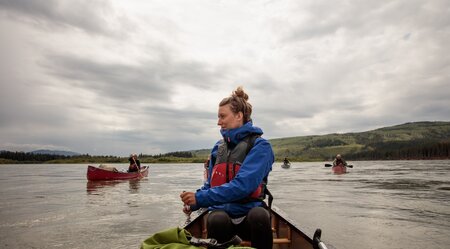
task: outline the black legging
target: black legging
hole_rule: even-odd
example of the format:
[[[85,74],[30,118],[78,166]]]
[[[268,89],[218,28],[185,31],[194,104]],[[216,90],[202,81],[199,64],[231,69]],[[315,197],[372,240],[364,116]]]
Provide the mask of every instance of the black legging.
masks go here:
[[[269,211],[262,207],[255,207],[250,210],[244,220],[240,224],[236,225],[233,224],[228,214],[222,210],[215,210],[210,213],[207,220],[207,224],[208,238],[215,238],[220,244],[227,241],[237,234],[242,240],[251,240],[251,246],[258,249],[272,249],[273,240],[270,217]]]

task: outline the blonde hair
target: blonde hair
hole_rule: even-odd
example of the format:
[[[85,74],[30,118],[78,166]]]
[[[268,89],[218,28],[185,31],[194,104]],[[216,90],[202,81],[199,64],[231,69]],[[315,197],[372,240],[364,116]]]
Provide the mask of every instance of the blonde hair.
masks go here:
[[[230,106],[231,111],[236,114],[240,112],[244,113],[243,114],[243,118],[245,124],[246,123],[251,120],[252,109],[252,105],[248,102],[249,97],[247,93],[245,93],[242,86],[238,86],[237,89],[232,92],[231,96],[224,98],[219,104],[219,106],[223,106],[229,104]]]

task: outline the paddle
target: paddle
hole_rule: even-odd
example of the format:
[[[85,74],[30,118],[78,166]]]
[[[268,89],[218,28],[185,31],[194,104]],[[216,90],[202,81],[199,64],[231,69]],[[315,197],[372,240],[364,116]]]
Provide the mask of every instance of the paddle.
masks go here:
[[[186,217],[185,225],[189,224],[191,221],[191,213],[192,213],[190,209],[190,206],[188,204],[184,204],[183,208],[183,212],[185,213]],[[183,193],[185,192],[187,191],[183,191]],[[184,212],[185,210],[188,212]]]
[[[321,229],[317,228],[313,236],[313,248],[316,249],[328,249],[328,248],[321,240]]]
[[[136,166],[136,167],[138,170],[139,176],[142,177],[142,175],[140,171],[141,171],[141,170],[136,161],[134,158],[135,157],[132,157],[133,161]]]
[[[334,165],[330,164],[325,164],[325,167],[331,167]],[[353,168],[353,165],[346,165],[346,167],[351,168]]]

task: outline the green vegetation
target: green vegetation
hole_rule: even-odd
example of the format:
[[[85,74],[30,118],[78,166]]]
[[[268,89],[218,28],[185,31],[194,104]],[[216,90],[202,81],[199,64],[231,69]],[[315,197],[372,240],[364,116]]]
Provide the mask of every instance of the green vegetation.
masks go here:
[[[56,164],[59,163],[78,164],[85,163],[83,164],[128,163],[128,157],[104,156],[78,155],[74,156],[70,156],[47,154],[39,154],[20,152],[0,151],[0,164],[12,164],[19,163],[23,164],[42,163],[52,163]],[[142,163],[203,163],[207,157],[195,157],[192,152],[185,151],[187,152],[172,152],[164,154],[154,155],[148,155],[140,154],[139,158]]]
[[[332,160],[336,154],[343,154],[346,160],[397,160],[420,159],[450,159],[450,122],[415,122],[358,133],[332,134],[317,136],[307,136],[270,139],[277,161],[282,161],[286,156],[291,161],[323,161]],[[79,155],[75,156],[49,155],[19,152],[0,151],[0,164],[23,163],[99,163],[128,163],[128,157],[102,156]],[[210,153],[210,149],[203,149],[168,153],[156,155],[150,155],[140,154],[139,157],[142,163],[203,163]]]
[[[337,154],[343,154],[346,159],[357,160],[375,160],[418,159],[449,159],[450,147],[450,122],[415,122],[358,133],[332,134],[320,136],[309,136],[285,138],[274,139],[270,140],[273,146],[278,161],[287,156],[291,161],[317,161],[330,160]]]

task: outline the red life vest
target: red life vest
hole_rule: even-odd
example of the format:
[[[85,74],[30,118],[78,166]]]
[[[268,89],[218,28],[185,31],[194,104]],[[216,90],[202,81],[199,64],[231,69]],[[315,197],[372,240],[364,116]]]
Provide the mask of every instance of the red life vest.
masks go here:
[[[219,145],[216,160],[211,173],[210,186],[213,187],[222,185],[229,182],[237,175],[246,156],[252,147],[257,137],[250,135],[239,143],[231,150],[228,147],[226,143],[222,140]],[[266,181],[264,180],[246,199],[255,200],[264,200],[264,189],[266,186]]]

